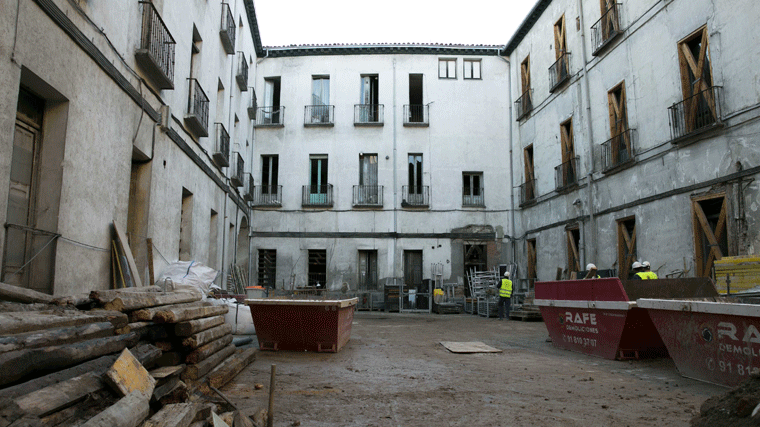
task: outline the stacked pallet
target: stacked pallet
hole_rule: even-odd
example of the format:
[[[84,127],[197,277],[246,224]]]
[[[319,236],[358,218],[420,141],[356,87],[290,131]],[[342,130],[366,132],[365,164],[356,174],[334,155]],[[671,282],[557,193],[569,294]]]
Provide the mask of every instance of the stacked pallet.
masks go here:
[[[745,256],[723,257],[722,259],[714,261],[715,275],[715,286],[719,293],[724,294],[728,293],[730,287],[730,293],[733,293],[750,290],[760,285],[760,256],[754,255]]]
[[[0,284],[0,422],[0,426],[175,426],[212,426],[212,410],[222,412],[192,395],[222,387],[254,360],[255,349],[237,351],[232,343],[231,327],[223,322],[227,306],[216,306],[200,301],[201,295],[194,293],[162,293],[151,287],[113,291],[99,291],[75,298],[56,299],[44,294]],[[62,305],[62,301],[99,306],[89,312]],[[138,391],[130,389],[135,383],[141,385]],[[146,368],[161,365],[148,374]]]
[[[526,294],[522,304],[515,304],[510,311],[509,318],[512,319],[525,321],[534,320],[538,321],[543,320],[540,310],[540,307],[534,304],[534,299],[535,293],[531,291]]]

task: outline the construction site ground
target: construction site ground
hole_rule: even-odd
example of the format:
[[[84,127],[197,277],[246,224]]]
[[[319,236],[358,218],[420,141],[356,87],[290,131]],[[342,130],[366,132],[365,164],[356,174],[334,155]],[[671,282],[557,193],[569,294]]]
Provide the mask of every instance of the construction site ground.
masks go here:
[[[548,333],[543,322],[501,321],[469,314],[449,315],[370,312],[355,312],[350,342],[338,354],[259,351],[255,362],[221,391],[245,413],[251,415],[268,405],[270,366],[276,364],[274,426],[637,426],[688,426],[706,398],[726,392],[725,388],[682,377],[670,359],[610,361],[557,348],[547,341]],[[468,342],[479,341],[503,351],[499,353],[462,354],[450,352],[441,345],[442,341]]]

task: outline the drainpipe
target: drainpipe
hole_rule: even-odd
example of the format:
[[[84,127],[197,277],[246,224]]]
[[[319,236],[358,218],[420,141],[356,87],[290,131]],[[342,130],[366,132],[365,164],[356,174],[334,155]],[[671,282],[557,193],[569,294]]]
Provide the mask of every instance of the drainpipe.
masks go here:
[[[593,191],[594,181],[593,177],[594,165],[594,150],[595,146],[594,141],[591,123],[591,105],[587,63],[586,40],[582,0],[577,0],[579,12],[581,30],[582,52],[584,97],[586,104],[586,131],[588,136],[589,148],[589,163],[587,194],[587,203],[589,219],[589,225],[591,236],[591,246],[589,251],[586,247],[585,234],[583,234],[584,243],[582,244],[583,253],[582,263],[588,263],[587,257],[590,251],[594,263],[599,263],[596,259],[598,255],[597,246],[597,230],[595,224],[593,197]]]
[[[393,267],[393,273],[394,285],[396,284],[397,270],[397,258],[396,260],[398,238],[397,235],[398,226],[397,224],[398,208],[397,197],[398,199],[397,172],[397,109],[396,88],[397,84],[396,79],[396,60],[394,57],[393,62],[393,121],[392,119],[393,127],[393,200],[393,244],[392,253],[393,259],[392,263]]]
[[[509,232],[512,254],[512,263],[516,264],[516,250],[515,225],[514,192],[513,158],[513,141],[511,129],[513,124],[512,113],[512,109],[513,105],[511,101],[511,76],[511,63],[508,59],[504,58],[500,55],[496,56],[506,63],[508,67],[507,83],[508,89],[507,99],[508,103],[508,124],[507,128],[509,145],[509,178],[510,200]]]

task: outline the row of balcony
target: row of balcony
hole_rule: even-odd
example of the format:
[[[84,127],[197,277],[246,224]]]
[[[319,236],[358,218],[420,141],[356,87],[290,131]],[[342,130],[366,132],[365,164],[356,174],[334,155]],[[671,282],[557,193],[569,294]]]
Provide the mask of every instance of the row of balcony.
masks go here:
[[[283,185],[254,185],[252,175],[246,174],[244,194],[244,199],[250,202],[255,207],[281,207],[283,198]],[[333,184],[325,185],[302,185],[301,203],[303,207],[316,208],[328,208],[333,206]],[[379,208],[384,207],[384,185],[353,185],[352,203],[354,207]],[[402,195],[401,208],[428,208],[430,204],[430,186],[407,186],[402,186]],[[475,188],[463,187],[462,206],[467,207],[485,207],[484,188]]]
[[[306,105],[304,109],[304,127],[335,126],[335,105]],[[354,104],[354,126],[384,126],[384,104]],[[258,107],[256,115],[256,127],[284,127],[285,113],[285,106],[274,107]],[[412,105],[408,104],[403,106],[403,126],[429,126],[429,105]]]

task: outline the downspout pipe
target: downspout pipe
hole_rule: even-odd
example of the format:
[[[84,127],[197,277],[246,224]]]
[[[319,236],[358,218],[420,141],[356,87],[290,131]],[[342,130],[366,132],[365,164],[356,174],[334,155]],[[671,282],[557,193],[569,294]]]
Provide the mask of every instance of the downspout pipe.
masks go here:
[[[513,142],[512,133],[513,117],[512,88],[511,82],[512,78],[512,74],[511,63],[508,58],[504,58],[500,55],[496,56],[507,64],[508,69],[507,86],[508,91],[507,95],[508,111],[507,135],[509,148],[509,179],[510,199],[509,234],[512,254],[511,255],[512,263],[516,265],[517,257],[516,258],[517,244],[515,237],[515,214],[514,203],[515,199],[514,192],[514,178],[513,169],[514,165],[513,158]]]
[[[393,162],[393,235],[392,262],[393,270],[392,275],[395,286],[398,268],[397,270],[398,220],[398,187],[397,183],[398,179],[397,156],[397,106],[396,91],[397,87],[396,76],[396,60],[394,57],[393,62],[393,121],[393,154],[392,158]]]
[[[586,35],[582,0],[577,0],[581,31],[583,74],[584,97],[586,105],[585,108],[585,123],[589,146],[589,161],[587,193],[587,199],[586,204],[589,217],[589,226],[591,237],[591,243],[590,248],[587,248],[585,237],[585,227],[581,228],[584,229],[582,250],[583,248],[582,264],[588,263],[589,259],[593,259],[595,264],[598,255],[597,246],[597,230],[595,224],[593,197],[594,180],[593,173],[595,169],[594,158],[594,150],[595,148],[592,125],[590,93],[587,60]]]

